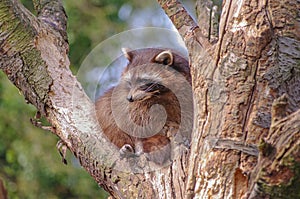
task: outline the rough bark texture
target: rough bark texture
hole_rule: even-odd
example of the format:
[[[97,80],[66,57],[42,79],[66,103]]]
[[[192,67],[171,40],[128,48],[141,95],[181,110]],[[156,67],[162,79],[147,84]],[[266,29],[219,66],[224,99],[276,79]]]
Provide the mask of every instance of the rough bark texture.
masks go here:
[[[200,55],[191,60],[193,72],[195,97],[198,113],[195,120],[197,128],[194,132],[194,141],[191,149],[190,168],[194,170],[193,175],[189,169],[188,174],[195,177],[188,188],[189,196],[197,198],[211,197],[216,198],[266,197],[274,196],[283,197],[282,189],[276,194],[272,195],[276,188],[281,187],[277,181],[272,183],[273,175],[272,170],[266,174],[251,172],[256,168],[265,172],[269,170],[268,165],[263,166],[261,155],[258,164],[255,147],[263,137],[272,147],[281,148],[287,147],[283,142],[278,143],[269,136],[275,132],[271,125],[271,109],[273,101],[285,93],[289,99],[286,116],[299,109],[299,85],[300,81],[299,64],[299,2],[293,1],[240,1],[230,0],[223,3],[218,42],[214,47],[214,54],[208,58],[197,51],[192,52]],[[298,145],[293,141],[298,132],[297,114],[292,114],[290,119],[294,117],[292,130],[294,135],[287,138],[294,144],[288,144],[288,149],[293,151],[290,147]],[[294,178],[299,179],[295,168],[290,167],[287,171],[290,175],[285,176],[285,182],[298,183]],[[280,131],[285,130],[281,134],[289,133],[288,121],[280,123],[286,127],[279,127]],[[277,173],[281,173],[282,161],[277,161],[273,166]],[[198,6],[199,17],[206,11]],[[297,158],[293,157],[291,165],[297,165]],[[253,194],[248,193],[251,186],[256,188],[251,189]],[[299,192],[290,188],[297,196]],[[276,178],[282,179],[283,175]],[[209,52],[212,48],[206,48]]]
[[[68,50],[66,31],[66,16],[60,1],[34,1],[38,16],[33,16],[17,1],[0,1],[0,67],[20,90],[28,101],[33,104],[52,125],[52,131],[61,138],[80,161],[82,166],[91,174],[97,182],[115,198],[282,198],[299,196],[300,162],[299,154],[300,104],[300,67],[299,2],[275,0],[271,1],[231,0],[224,1],[218,29],[216,23],[220,9],[220,2],[199,0],[197,4],[198,24],[190,17],[182,5],[176,0],[158,1],[182,36],[189,51],[193,83],[194,99],[194,126],[190,151],[177,157],[170,166],[151,172],[136,174],[114,170],[115,150],[103,138],[94,111],[94,107],[69,69]],[[110,164],[102,164],[106,159]]]

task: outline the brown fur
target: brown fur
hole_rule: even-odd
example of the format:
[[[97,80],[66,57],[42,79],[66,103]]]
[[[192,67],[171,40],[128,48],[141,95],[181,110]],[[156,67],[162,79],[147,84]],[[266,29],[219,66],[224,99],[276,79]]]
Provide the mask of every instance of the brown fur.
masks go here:
[[[98,118],[101,127],[104,133],[110,141],[120,149],[127,143],[137,152],[137,143],[141,143],[143,152],[148,154],[153,153],[156,157],[149,158],[157,163],[163,163],[170,155],[170,137],[174,136],[180,127],[182,118],[181,112],[182,110],[180,106],[185,106],[192,107],[192,97],[190,91],[187,91],[183,88],[184,80],[189,86],[191,81],[188,61],[179,55],[172,52],[172,59],[166,60],[162,55],[162,60],[156,59],[159,54],[166,51],[159,49],[142,49],[129,52],[125,55],[129,61],[128,65],[125,69],[121,77],[120,83],[115,87],[110,89],[101,97],[97,100],[95,105]],[[153,78],[165,86],[152,92],[145,92],[138,87],[139,79],[144,77],[148,77]],[[180,104],[175,94],[180,91],[185,98],[184,104]],[[190,117],[189,122],[182,131],[190,131],[192,122]],[[178,77],[183,75],[183,79]],[[170,90],[164,88],[173,88]],[[163,110],[159,111],[163,106]]]

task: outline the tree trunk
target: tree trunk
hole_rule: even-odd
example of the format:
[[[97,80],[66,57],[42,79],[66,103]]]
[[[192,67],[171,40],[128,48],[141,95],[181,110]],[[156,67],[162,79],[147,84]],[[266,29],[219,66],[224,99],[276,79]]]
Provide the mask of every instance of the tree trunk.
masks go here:
[[[194,97],[194,126],[190,151],[175,158],[171,165],[156,171],[136,174],[121,172],[114,169],[116,154],[103,137],[94,112],[94,107],[69,69],[68,48],[66,40],[66,17],[60,1],[34,1],[38,16],[34,16],[15,0],[0,2],[0,50],[1,54],[0,67],[25,96],[52,125],[49,129],[61,139],[80,161],[82,165],[100,185],[115,198],[295,198],[299,195],[300,169],[299,145],[300,127],[300,34],[300,7],[299,2],[278,0],[266,1],[229,0],[223,2],[222,9],[211,1],[197,0],[198,24],[190,17],[182,5],[175,0],[158,1],[182,36],[189,51]],[[108,159],[112,161],[110,165],[101,164]]]

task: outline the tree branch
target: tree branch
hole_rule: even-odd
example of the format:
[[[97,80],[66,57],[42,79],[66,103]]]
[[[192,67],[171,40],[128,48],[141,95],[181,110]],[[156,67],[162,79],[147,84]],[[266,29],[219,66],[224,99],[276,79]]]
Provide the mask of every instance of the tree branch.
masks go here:
[[[271,128],[268,136],[260,145],[260,157],[255,170],[252,175],[252,178],[255,178],[252,188],[249,194],[249,198],[281,198],[285,195],[291,198],[296,198],[300,195],[300,190],[298,189],[300,181],[299,167],[300,163],[300,109],[294,113],[277,121],[278,117],[274,120],[272,122]],[[272,111],[281,114],[287,110],[282,111],[282,108],[286,102],[286,97],[284,96],[274,101]]]
[[[23,94],[29,103],[32,103],[51,124],[55,130],[56,135],[60,137],[66,144],[71,151],[81,160],[86,160],[82,164],[90,174],[97,177],[96,179],[100,186],[107,181],[106,186],[106,190],[117,197],[118,192],[115,187],[111,178],[105,178],[107,169],[104,165],[100,165],[103,153],[113,159],[112,150],[106,143],[103,137],[94,112],[94,105],[86,95],[78,82],[69,69],[69,61],[64,39],[53,29],[33,16],[24,6],[17,1],[0,1],[0,50],[1,54],[0,67],[7,75],[10,80],[16,85]],[[112,179],[116,176],[108,169]]]
[[[67,26],[67,16],[66,14],[61,0],[33,0],[34,7],[37,12],[38,16],[38,18],[48,24],[53,28],[58,31],[64,39],[66,42],[67,40],[67,32],[66,34]]]
[[[254,146],[258,144],[260,139],[268,134],[271,122],[271,105],[274,99],[286,92],[291,99],[289,112],[299,110],[299,64],[296,60],[299,56],[299,37],[296,31],[298,30],[297,15],[299,8],[297,1],[269,1],[253,4],[248,1],[223,1],[222,15],[220,25],[219,42],[215,45],[214,56],[211,57],[200,55],[191,60],[195,110],[195,118],[194,126],[199,128],[193,132],[189,163],[187,183],[187,198],[204,198],[210,196],[217,198],[244,198],[250,187],[249,184],[256,180],[255,176],[249,180],[249,175],[253,173],[257,162],[255,153],[250,154],[249,151],[242,150],[238,152],[239,146]],[[294,150],[291,154],[298,153],[298,131],[278,128],[285,135],[282,140],[276,143],[276,149],[285,152],[287,148]],[[259,170],[263,177],[257,179],[267,180],[266,184],[258,187],[269,192],[272,185],[272,174],[280,174],[281,168],[276,166],[272,168],[266,165],[264,170]],[[288,162],[288,158],[283,161],[296,169],[286,168],[286,175],[294,174],[295,183],[291,181],[294,185],[298,182],[299,165],[297,156],[292,157],[286,154],[295,164]],[[210,145],[211,139],[226,142]],[[278,119],[279,115],[279,109],[273,113]],[[282,160],[279,154],[274,159]],[[272,24],[276,25],[278,29],[272,29]],[[299,123],[293,127],[299,129]],[[294,119],[299,118],[299,115],[294,115]],[[291,136],[290,141],[285,136]],[[275,144],[269,144],[271,149]],[[276,182],[279,186],[285,184]]]
[[[45,104],[47,94],[52,83],[52,81],[48,74],[38,68],[41,66],[45,66],[45,64],[38,54],[40,52],[35,48],[34,39],[38,33],[37,27],[38,22],[34,16],[21,4],[17,1],[6,1],[0,1],[0,12],[3,13],[1,16],[0,32],[1,30],[0,41],[0,50],[1,54],[0,67],[7,75],[10,80],[23,92],[26,100],[38,108],[43,115],[45,115],[45,111],[44,102]]]
[[[199,46],[206,48],[211,46],[209,42],[208,43],[208,38],[204,36],[200,29],[198,25],[194,20],[189,14],[180,1],[176,0],[157,0],[160,5],[170,19],[171,20],[186,44],[189,51],[190,51],[192,46],[194,45],[194,41],[198,42]]]

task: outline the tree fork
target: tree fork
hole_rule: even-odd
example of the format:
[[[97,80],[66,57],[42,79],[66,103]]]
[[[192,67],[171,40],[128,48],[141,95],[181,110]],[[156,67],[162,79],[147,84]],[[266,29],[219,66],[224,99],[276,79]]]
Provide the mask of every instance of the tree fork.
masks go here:
[[[194,22],[181,4],[174,0],[158,1],[182,36],[188,49],[191,67],[194,96],[194,127],[190,152],[175,159],[171,165],[158,171],[141,174],[131,174],[113,170],[113,164],[104,166],[101,162],[112,157],[115,153],[102,136],[101,131],[94,113],[94,105],[85,94],[79,83],[69,70],[68,47],[66,36],[66,16],[60,1],[34,1],[38,16],[34,16],[15,0],[0,1],[0,50],[1,54],[0,67],[20,90],[28,101],[34,105],[48,120],[55,129],[55,133],[62,139],[96,181],[115,198],[259,198],[272,197],[283,198],[289,194],[296,197],[299,193],[299,154],[300,61],[299,11],[300,6],[297,1],[279,0],[254,2],[249,0],[240,1],[236,0],[224,1],[219,26],[219,36],[214,29],[212,40],[207,29],[209,25]],[[210,19],[212,11],[208,12],[206,5],[215,5],[212,1],[199,0],[197,10],[199,16],[207,15],[205,19]],[[255,146],[259,146],[260,150],[258,159]]]

